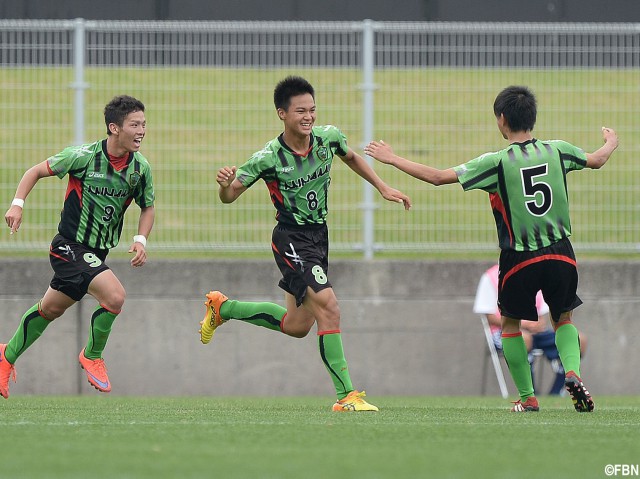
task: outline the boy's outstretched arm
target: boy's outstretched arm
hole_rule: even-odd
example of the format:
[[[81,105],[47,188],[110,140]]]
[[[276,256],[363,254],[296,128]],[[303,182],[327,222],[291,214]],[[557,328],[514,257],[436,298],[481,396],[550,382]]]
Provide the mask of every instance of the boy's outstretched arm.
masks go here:
[[[405,210],[409,210],[411,206],[411,200],[407,195],[396,189],[391,187],[384,182],[361,156],[349,148],[345,156],[339,156],[346,165],[378,190],[382,196],[386,200],[403,204]]]
[[[602,127],[602,133],[605,144],[592,153],[586,153],[587,161],[587,167],[595,169],[601,168],[608,160],[611,155],[618,145],[618,140],[616,132],[612,128]]]
[[[404,172],[418,179],[429,183],[436,186],[455,183],[459,180],[453,168],[442,170],[418,163],[408,160],[397,155],[393,152],[392,147],[381,140],[370,142],[364,149],[365,153],[380,162],[394,166]]]

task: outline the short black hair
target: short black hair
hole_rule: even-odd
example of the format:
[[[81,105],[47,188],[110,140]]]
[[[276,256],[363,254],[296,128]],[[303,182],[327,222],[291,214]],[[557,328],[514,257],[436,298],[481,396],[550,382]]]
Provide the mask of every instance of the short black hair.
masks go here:
[[[131,113],[139,111],[145,112],[145,107],[143,103],[135,98],[127,95],[120,95],[113,98],[105,107],[104,112],[105,122],[107,129],[107,134],[111,135],[109,128],[109,124],[113,123],[121,127],[123,126],[126,116]]]
[[[511,131],[529,131],[533,130],[536,120],[537,110],[536,98],[532,91],[528,88],[524,86],[509,86],[499,93],[494,102],[494,114],[498,118],[502,113]]]
[[[276,109],[288,110],[291,102],[291,97],[309,93],[315,100],[315,94],[313,86],[305,79],[299,76],[288,76],[279,82],[274,89],[274,104]]]

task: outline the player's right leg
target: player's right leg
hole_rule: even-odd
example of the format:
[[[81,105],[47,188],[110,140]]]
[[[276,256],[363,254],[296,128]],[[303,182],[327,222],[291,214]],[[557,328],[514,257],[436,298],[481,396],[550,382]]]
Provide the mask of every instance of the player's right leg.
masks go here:
[[[113,324],[124,304],[126,293],[123,286],[113,272],[105,266],[105,269],[92,277],[86,291],[100,303],[91,316],[89,335],[85,348],[78,355],[79,364],[84,369],[89,383],[100,392],[110,392],[111,388],[106,366],[102,355],[111,332]]]
[[[553,321],[553,325],[556,331],[555,341],[564,368],[566,372],[565,377],[565,387],[571,397],[575,409],[579,412],[592,412],[594,409],[594,402],[589,392],[584,385],[580,376],[580,347],[579,334],[571,320],[572,310],[561,314],[558,322]]]
[[[239,320],[251,324],[273,330],[284,332],[282,329],[283,320],[287,314],[287,309],[277,304],[269,302],[246,302],[228,299],[227,296],[219,291],[211,291],[206,296],[205,306],[206,308],[204,317],[200,324],[200,328],[199,332],[202,344],[206,344],[210,342],[216,329],[229,320]]]
[[[6,399],[9,395],[9,378],[16,378],[14,365],[18,358],[37,340],[52,321],[63,314],[76,301],[66,295],[49,287],[42,300],[27,310],[22,317],[20,324],[13,336],[6,345],[0,345],[0,394]]]

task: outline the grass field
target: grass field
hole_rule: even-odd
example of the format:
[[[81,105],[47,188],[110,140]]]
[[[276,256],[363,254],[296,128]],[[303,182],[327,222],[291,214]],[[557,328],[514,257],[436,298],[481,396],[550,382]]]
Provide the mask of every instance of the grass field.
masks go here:
[[[112,396],[54,397],[13,397],[0,403],[0,478],[230,478],[319,479],[356,477],[367,478],[604,478],[607,464],[638,464],[640,397],[598,397],[594,414],[575,413],[568,398],[541,398],[541,413],[510,414],[507,402],[499,398],[477,397],[378,397],[374,402],[382,408],[379,413],[346,414],[330,412],[331,398],[136,398]]]

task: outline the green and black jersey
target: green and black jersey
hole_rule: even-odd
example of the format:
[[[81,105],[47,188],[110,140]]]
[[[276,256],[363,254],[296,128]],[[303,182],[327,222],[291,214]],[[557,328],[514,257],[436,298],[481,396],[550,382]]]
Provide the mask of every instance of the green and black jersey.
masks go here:
[[[272,201],[277,211],[276,218],[279,223],[294,225],[315,225],[324,223],[328,212],[328,190],[330,183],[330,172],[334,155],[345,156],[348,150],[346,138],[340,130],[334,126],[314,126],[310,138],[310,149],[303,155],[295,152],[284,143],[282,135],[267,143],[263,149],[253,154],[251,158],[237,170],[236,177],[244,187],[249,187],[260,179],[264,180],[269,190]]]
[[[586,156],[583,150],[564,141],[556,140],[544,141],[533,139],[522,143],[515,143],[500,151],[488,153],[454,168],[460,183],[464,190],[480,189],[488,192],[496,223],[500,248],[521,251],[534,251],[550,245],[571,235],[571,229],[566,174],[570,171],[583,169],[586,165]]]
[[[130,153],[124,167],[117,171],[110,161],[106,146],[106,140],[101,140],[94,143],[70,147],[51,157],[47,161],[50,172],[60,178],[69,175],[69,181],[58,231],[63,236],[93,249],[107,250],[117,246],[121,234],[125,212],[133,200],[142,208],[152,206],[154,202],[153,182],[150,167],[146,158],[138,152]]]

